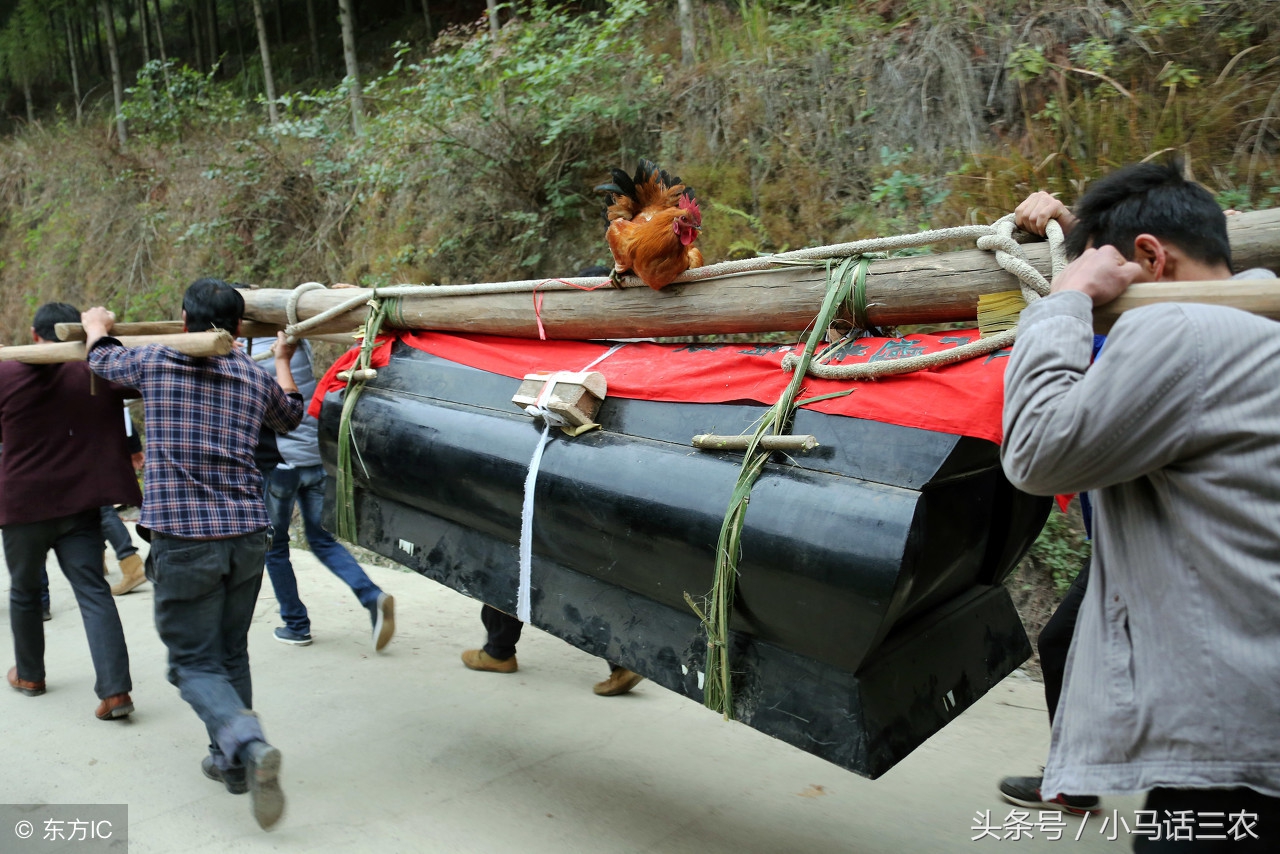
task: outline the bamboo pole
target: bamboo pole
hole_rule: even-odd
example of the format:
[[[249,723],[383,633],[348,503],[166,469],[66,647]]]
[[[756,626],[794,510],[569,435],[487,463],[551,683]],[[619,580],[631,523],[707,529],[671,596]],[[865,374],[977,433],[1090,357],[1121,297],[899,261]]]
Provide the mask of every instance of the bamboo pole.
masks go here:
[[[135,347],[151,344],[162,344],[173,348],[187,355],[198,357],[225,355],[233,350],[234,340],[229,332],[220,329],[206,332],[123,337],[119,339],[125,347]],[[80,341],[63,342],[4,347],[0,347],[0,361],[15,361],[30,364],[52,364],[86,360],[86,346]]]
[[[794,434],[776,435],[770,434],[759,437],[758,447],[765,451],[809,451],[820,445],[815,436]],[[699,434],[692,437],[692,446],[702,450],[746,451],[754,437],[750,435],[727,435]]]
[[[548,338],[569,339],[652,337],[700,334],[756,333],[805,329],[813,320],[825,294],[826,274],[822,267],[788,267],[671,285],[658,293],[629,279],[624,288],[600,287],[595,290],[549,290],[558,280],[505,283],[509,293],[475,293],[502,286],[440,286],[440,296],[405,296],[388,316],[386,326],[537,338],[539,317]],[[872,261],[866,281],[867,323],[877,326],[975,321],[978,296],[1019,289],[1017,280],[998,266],[993,254],[975,249]],[[1235,266],[1280,268],[1280,209],[1240,214],[1227,218]],[[241,291],[246,301],[245,318],[276,325],[287,324],[288,289],[263,288]],[[357,296],[373,296],[371,289],[314,290],[299,296],[296,316],[304,321]],[[368,310],[363,306],[319,326],[307,334],[352,330],[364,321]],[[1023,246],[1031,263],[1047,275],[1049,271],[1047,244],[1033,243]],[[585,288],[604,285],[603,278],[562,279]],[[535,315],[533,291],[536,285],[542,303]]]

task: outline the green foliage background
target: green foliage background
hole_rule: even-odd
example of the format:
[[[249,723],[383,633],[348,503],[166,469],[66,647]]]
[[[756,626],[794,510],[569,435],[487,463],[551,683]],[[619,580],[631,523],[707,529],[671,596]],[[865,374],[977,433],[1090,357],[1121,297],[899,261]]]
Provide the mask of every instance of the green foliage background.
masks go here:
[[[446,30],[429,43],[398,43],[381,32],[364,45],[366,118],[361,135],[353,134],[344,86],[302,88],[304,50],[278,51],[282,123],[266,124],[259,66],[247,65],[232,75],[154,61],[132,76],[123,113],[132,134],[126,150],[115,144],[111,111],[92,108],[81,123],[61,100],[0,141],[0,343],[24,341],[33,308],[51,299],[110,306],[126,320],[174,318],[185,284],[202,274],[284,288],[307,281],[465,283],[564,275],[608,259],[596,186],[614,165],[629,169],[647,155],[696,188],[704,211],[703,250],[709,261],[997,218],[1036,188],[1074,200],[1090,179],[1128,162],[1175,151],[1224,204],[1241,209],[1272,206],[1280,199],[1280,4],[1235,0],[1125,0],[1121,2],[910,0],[867,2],[750,0],[698,3],[698,62],[684,67],[671,2],[615,0],[572,5],[516,0],[496,41],[483,21]],[[39,35],[42,5],[20,0],[0,31],[0,74],[15,91],[55,68],[56,44]],[[1033,555],[1060,586],[1080,557],[1078,532],[1052,529]]]
[[[173,316],[183,284],[204,273],[273,286],[319,281],[460,283],[566,274],[607,259],[595,186],[614,165],[632,168],[637,156],[652,157],[696,187],[707,215],[701,244],[710,260],[999,217],[1033,189],[1051,189],[1072,200],[1091,176],[1169,149],[1184,154],[1194,174],[1237,209],[1272,205],[1280,195],[1276,158],[1280,104],[1280,4],[1147,0],[1079,6],[1062,2],[732,2],[700,5],[698,64],[679,64],[679,37],[665,4],[624,0],[579,7],[523,0],[495,42],[482,22],[446,31],[429,44],[397,44],[373,58],[380,70],[366,81],[364,134],[353,135],[343,86],[281,95],[282,124],[266,125],[260,97],[246,99],[247,81],[154,61],[135,75],[123,111],[131,129],[130,146],[120,151],[109,134],[113,117],[100,111],[78,125],[63,111],[26,125],[0,143],[0,339],[22,338],[31,307],[50,298],[106,303],[132,320]]]

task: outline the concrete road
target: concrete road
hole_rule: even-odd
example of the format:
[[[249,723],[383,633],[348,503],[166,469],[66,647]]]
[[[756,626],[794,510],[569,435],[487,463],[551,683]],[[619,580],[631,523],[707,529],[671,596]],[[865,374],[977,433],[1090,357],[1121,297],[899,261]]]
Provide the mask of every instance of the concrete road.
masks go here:
[[[1058,841],[1046,837],[1031,814],[1033,838],[1019,838],[994,787],[1003,774],[1036,772],[1047,748],[1047,723],[1040,684],[1013,676],[878,781],[866,780],[717,715],[648,682],[622,698],[597,698],[590,686],[606,675],[604,663],[532,628],[520,645],[518,674],[471,673],[461,665],[458,653],[483,641],[477,603],[412,573],[369,566],[370,576],[397,598],[397,636],[381,655],[371,650],[368,617],[345,586],[305,552],[297,551],[299,585],[313,621],[314,645],[296,649],[271,639],[279,621],[270,584],[265,581],[251,636],[256,705],[271,740],[283,751],[287,814],[274,832],[263,833],[251,819],[247,796],[234,797],[200,774],[204,728],[165,679],[165,652],[153,629],[150,584],[117,601],[130,645],[136,713],[126,721],[100,722],[94,718],[93,676],[79,615],[68,585],[50,561],[54,619],[46,624],[48,693],[32,699],[7,689],[0,696],[4,758],[0,803],[128,803],[132,854],[235,851],[354,852],[729,854],[997,851],[1129,851],[1131,839],[1102,825],[1115,809],[1132,824],[1137,798],[1107,798],[1104,813],[1085,824],[1068,816]],[[985,813],[998,835],[974,841]],[[11,829],[0,826],[0,852],[11,850]],[[5,627],[3,667],[12,663],[11,635]]]

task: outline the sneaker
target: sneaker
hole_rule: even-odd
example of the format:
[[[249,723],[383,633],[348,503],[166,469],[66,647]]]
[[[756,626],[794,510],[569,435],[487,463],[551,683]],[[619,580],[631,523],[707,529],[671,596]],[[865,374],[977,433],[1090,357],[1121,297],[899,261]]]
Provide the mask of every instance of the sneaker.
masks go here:
[[[211,755],[207,755],[202,759],[201,768],[204,776],[212,780],[221,782],[229,793],[237,795],[247,793],[248,787],[244,766],[235,767],[224,770],[220,769]]]
[[[512,673],[518,671],[518,663],[515,656],[505,659],[496,659],[482,649],[465,650],[461,655],[461,659],[465,666],[472,670],[505,673]]]
[[[640,675],[622,667],[614,667],[607,679],[594,685],[593,691],[596,695],[605,696],[616,696],[628,693],[644,678]]]
[[[300,633],[283,626],[275,629],[273,634],[275,639],[280,642],[290,645],[299,646],[305,646],[310,645],[313,641],[312,636],[308,633]]]
[[[372,637],[375,651],[381,651],[389,642],[394,634],[395,627],[394,614],[394,597],[381,591],[376,602],[370,609],[372,621]]]
[[[255,740],[241,748],[238,755],[245,767],[248,788],[251,799],[251,812],[261,828],[268,831],[278,822],[284,811],[285,799],[279,784],[279,774],[282,758],[279,750],[263,741]]]
[[[1062,811],[1075,815],[1096,814],[1100,812],[1100,802],[1098,797],[1090,795],[1057,795],[1052,798],[1044,798],[1041,793],[1042,776],[1029,777],[1005,777],[999,785],[1000,796],[1006,801],[1015,805],[1030,808]]]

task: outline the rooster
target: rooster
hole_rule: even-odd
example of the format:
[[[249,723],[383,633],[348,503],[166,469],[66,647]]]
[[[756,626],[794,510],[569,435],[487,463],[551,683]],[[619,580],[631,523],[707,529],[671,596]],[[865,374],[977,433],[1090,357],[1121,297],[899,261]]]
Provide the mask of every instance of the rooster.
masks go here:
[[[631,271],[654,290],[661,290],[687,269],[703,266],[702,251],[692,246],[701,228],[701,213],[691,189],[650,161],[642,159],[633,178],[618,168],[610,171],[614,182],[598,186],[595,190],[609,194],[611,200],[605,212],[609,224],[606,236],[615,262],[611,279],[617,286],[622,274]]]

